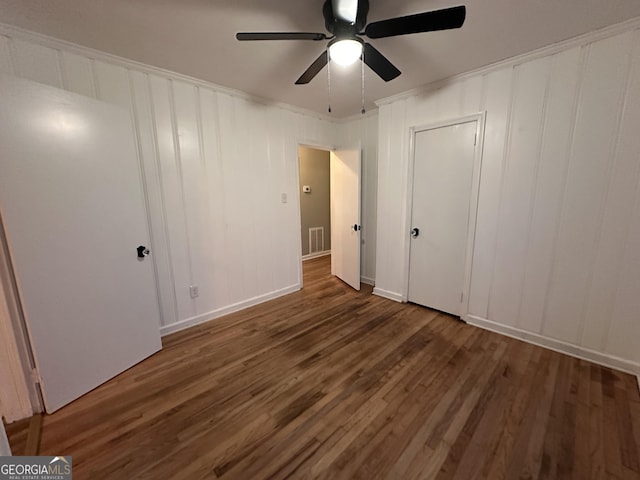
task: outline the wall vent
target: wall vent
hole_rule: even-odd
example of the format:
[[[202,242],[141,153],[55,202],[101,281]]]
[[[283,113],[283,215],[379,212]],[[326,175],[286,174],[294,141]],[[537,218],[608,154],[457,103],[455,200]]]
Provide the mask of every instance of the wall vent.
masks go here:
[[[309,254],[319,253],[324,251],[324,227],[310,227],[309,230]]]

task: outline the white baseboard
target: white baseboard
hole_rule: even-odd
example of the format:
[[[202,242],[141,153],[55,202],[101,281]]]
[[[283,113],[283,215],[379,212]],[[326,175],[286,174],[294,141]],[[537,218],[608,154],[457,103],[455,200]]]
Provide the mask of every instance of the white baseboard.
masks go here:
[[[465,318],[468,324],[498,333],[549,349],[618,370],[637,376],[640,376],[640,364],[635,362],[562,341],[527,331],[514,327],[501,324],[473,315],[467,315]]]
[[[165,336],[215,319],[228,314],[245,309],[258,304],[292,293],[301,289],[301,284],[297,284],[262,295],[202,314],[182,320],[172,324],[161,327],[160,332],[161,336]]]
[[[363,276],[361,276],[360,282],[368,285],[375,286],[375,280],[371,278]]]
[[[373,294],[377,295],[381,297],[396,301],[404,304],[405,300],[402,295],[394,292],[389,291],[376,287],[373,290]]]
[[[315,253],[302,256],[302,261],[310,260],[312,259],[330,255],[331,254],[331,250],[325,250],[327,251],[317,252]]]

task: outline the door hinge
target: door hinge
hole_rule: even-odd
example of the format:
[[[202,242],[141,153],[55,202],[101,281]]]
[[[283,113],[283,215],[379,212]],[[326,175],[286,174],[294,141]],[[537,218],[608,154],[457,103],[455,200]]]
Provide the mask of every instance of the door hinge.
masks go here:
[[[461,304],[463,301],[463,292],[461,292],[460,299]]]
[[[477,131],[474,135],[474,146],[478,145],[477,144]]]
[[[41,378],[37,369],[33,368],[30,372],[30,375],[32,383],[37,384],[42,384]]]

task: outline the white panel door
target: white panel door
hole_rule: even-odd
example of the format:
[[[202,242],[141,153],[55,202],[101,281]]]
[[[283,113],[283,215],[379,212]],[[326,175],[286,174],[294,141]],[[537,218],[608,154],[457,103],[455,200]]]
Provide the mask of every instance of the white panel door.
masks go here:
[[[462,314],[462,296],[470,211],[476,130],[477,121],[469,122],[416,132],[415,136],[413,192],[412,207],[409,283],[408,300],[426,306],[459,316]]]
[[[355,289],[360,291],[360,219],[361,159],[359,150],[341,150],[331,152],[330,161],[331,233],[331,256],[332,274],[336,276]]]
[[[123,109],[54,88],[0,75],[0,207],[42,388],[46,411],[54,411],[162,348],[159,333],[159,314],[151,259],[138,259],[136,250],[139,245],[149,245],[141,184],[130,115]]]

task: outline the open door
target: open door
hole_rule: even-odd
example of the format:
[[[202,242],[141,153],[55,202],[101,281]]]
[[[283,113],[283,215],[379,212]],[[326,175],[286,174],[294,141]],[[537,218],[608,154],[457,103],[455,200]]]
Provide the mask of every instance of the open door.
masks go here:
[[[160,349],[159,310],[151,260],[145,257],[148,235],[140,175],[129,111],[48,86],[0,75],[0,207],[14,271],[47,412],[55,411]]]
[[[360,217],[361,179],[361,159],[359,150],[341,150],[331,152],[330,159],[331,215],[331,262],[332,274],[336,276],[355,289],[360,291],[360,269],[361,229]]]

